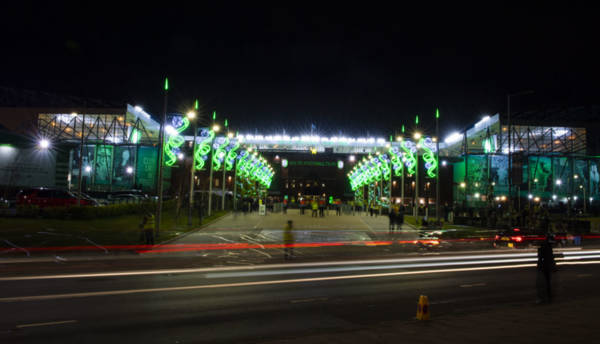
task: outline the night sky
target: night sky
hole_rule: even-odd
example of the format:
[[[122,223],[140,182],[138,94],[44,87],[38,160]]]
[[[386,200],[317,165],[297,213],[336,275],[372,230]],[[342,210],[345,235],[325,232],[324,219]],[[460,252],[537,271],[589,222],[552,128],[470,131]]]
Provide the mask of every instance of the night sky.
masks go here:
[[[2,44],[0,86],[50,92],[138,104],[157,116],[162,110],[162,80],[167,75],[170,81],[169,111],[186,111],[197,96],[205,113],[215,110],[243,133],[257,131],[267,134],[285,129],[292,134],[309,131],[313,122],[320,134],[389,135],[404,123],[411,129],[415,114],[420,114],[424,129],[433,130],[433,109],[440,107],[442,134],[461,128],[487,114],[506,111],[506,93],[534,89],[535,95],[514,99],[515,110],[544,107],[599,104],[598,10],[563,2],[565,7],[511,7],[507,5],[478,7],[438,7],[431,3],[422,8],[381,6],[364,1],[362,7],[311,5],[303,1],[293,8],[282,2],[277,6],[261,6],[253,2],[238,6],[229,1],[223,8],[211,3],[191,7],[151,7],[150,1],[139,7],[109,6],[103,2],[66,4],[47,2],[4,9],[1,14]]]

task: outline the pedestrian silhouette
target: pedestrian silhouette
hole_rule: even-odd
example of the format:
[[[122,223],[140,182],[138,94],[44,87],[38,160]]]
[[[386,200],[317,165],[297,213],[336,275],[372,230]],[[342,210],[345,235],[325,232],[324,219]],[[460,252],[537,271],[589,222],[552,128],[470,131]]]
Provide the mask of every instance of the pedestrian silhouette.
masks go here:
[[[293,227],[293,222],[290,220],[288,220],[286,225],[284,228],[283,236],[284,246],[284,259],[287,260],[291,259],[293,256],[294,236],[292,231]]]
[[[552,273],[556,268],[552,247],[553,239],[551,235],[547,234],[546,238],[542,243],[538,249],[537,276],[537,281],[538,303],[545,302],[549,303],[552,299],[552,292],[551,283]]]
[[[144,216],[140,225],[140,227],[142,230],[146,245],[154,245],[154,235],[155,219],[153,214],[149,211],[147,211],[144,215]]]

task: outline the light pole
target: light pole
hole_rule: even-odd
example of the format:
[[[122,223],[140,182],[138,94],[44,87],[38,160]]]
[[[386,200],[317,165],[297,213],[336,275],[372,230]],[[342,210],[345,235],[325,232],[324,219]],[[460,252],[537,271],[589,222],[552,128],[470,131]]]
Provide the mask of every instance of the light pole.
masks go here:
[[[226,181],[226,175],[225,160],[226,152],[225,150],[225,155],[223,158],[222,169],[223,167],[222,186],[222,194],[221,211],[225,210],[225,201]],[[227,132],[227,139],[231,139],[230,132],[229,134],[228,127],[228,122],[226,118],[224,122],[225,129]]]
[[[78,170],[79,168],[78,185],[77,204],[78,206],[81,204],[82,182],[83,162],[84,140],[85,134],[84,130],[85,126],[85,110],[82,115],[81,138],[79,155],[79,159]],[[73,115],[77,116],[77,113]]]
[[[418,224],[419,212],[419,206],[420,202],[419,197],[419,151],[420,145],[418,142],[416,146],[417,147],[416,156],[415,182],[415,200],[414,211],[416,223]],[[421,137],[421,133],[417,132],[415,132],[413,137],[417,142],[419,141]],[[418,126],[418,115],[416,118],[416,123]]]
[[[405,185],[405,163],[404,152],[402,155],[402,159],[401,159],[403,166],[402,165],[401,185],[401,204],[404,210],[404,201],[405,191],[404,193]],[[402,134],[401,139],[400,141],[402,146],[404,143],[404,137],[405,129],[404,125],[402,125],[401,130]]]
[[[435,116],[436,122],[436,160],[437,164],[436,183],[436,225],[440,227],[440,213],[439,209],[440,205],[439,198],[440,198],[439,177],[440,172],[439,157],[439,139],[440,141],[439,132],[439,109],[436,108],[436,112]]]
[[[212,162],[214,151],[214,143],[211,143],[211,149],[210,166],[209,179],[208,212],[207,211],[208,216],[210,216],[212,212],[212,198],[213,176],[213,160]],[[215,133],[219,131],[219,127],[218,125],[214,123],[216,119],[216,113],[214,110],[213,115],[213,125],[212,129]]]
[[[190,182],[188,212],[188,226],[192,226],[192,213],[193,209],[194,189],[195,164],[196,142],[198,125],[197,124],[198,120],[197,117],[198,105],[198,100],[196,100],[194,106],[194,111],[190,111],[187,115],[188,119],[192,120],[194,121],[193,134],[191,161],[190,176]]]
[[[165,78],[164,89],[164,103],[163,112],[160,124],[158,152],[157,151],[158,157],[157,161],[158,167],[157,186],[158,198],[158,202],[156,210],[155,233],[155,237],[159,238],[158,237],[160,229],[161,217],[162,213],[163,191],[163,160],[164,138],[165,125],[166,121],[166,117],[168,98],[168,91],[169,87],[168,78]]]

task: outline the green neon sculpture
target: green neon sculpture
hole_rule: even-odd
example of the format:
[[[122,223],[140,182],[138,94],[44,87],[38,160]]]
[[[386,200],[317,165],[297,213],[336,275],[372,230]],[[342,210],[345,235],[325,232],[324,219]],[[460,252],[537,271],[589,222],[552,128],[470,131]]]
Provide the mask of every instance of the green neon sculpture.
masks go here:
[[[413,145],[415,144],[411,142],[413,141],[403,140],[401,143],[401,147],[404,152],[405,162],[407,169],[407,173],[410,177],[411,176],[416,173],[416,159],[415,155],[416,151],[416,147],[414,147],[414,152],[412,147],[408,147]]]
[[[239,147],[239,142],[236,140],[234,143],[233,147],[230,148],[226,156],[225,161],[226,170],[230,172],[233,168],[233,163],[237,157],[237,153],[236,152]]]
[[[419,143],[424,152],[422,157],[425,163],[426,171],[427,175],[431,178],[435,178],[437,170],[438,164],[435,153],[433,151],[429,146],[432,145],[431,137],[426,139],[420,139]]]
[[[389,153],[391,158],[392,168],[393,166],[395,176],[401,176],[402,174],[403,169],[404,165],[401,157],[402,153],[400,152],[399,151],[397,147],[392,147],[389,149]]]
[[[212,159],[213,165],[213,170],[219,171],[221,167],[222,163],[222,162],[226,156],[226,148],[229,144],[229,138],[225,137],[223,142],[217,146],[219,147],[215,149],[214,148],[213,153]],[[215,143],[214,145],[213,143],[213,149],[214,147]]]
[[[173,149],[180,147],[186,140],[179,134],[185,130],[189,125],[189,120],[185,116],[182,120],[182,125],[176,129],[177,134],[170,135],[164,147],[165,161],[165,165],[172,166],[177,161],[177,157],[173,151]]]
[[[194,158],[195,168],[197,170],[202,170],[205,164],[206,157],[210,153],[211,147],[212,142],[215,136],[214,131],[210,130],[209,132],[209,136],[204,138],[199,144],[195,146]]]

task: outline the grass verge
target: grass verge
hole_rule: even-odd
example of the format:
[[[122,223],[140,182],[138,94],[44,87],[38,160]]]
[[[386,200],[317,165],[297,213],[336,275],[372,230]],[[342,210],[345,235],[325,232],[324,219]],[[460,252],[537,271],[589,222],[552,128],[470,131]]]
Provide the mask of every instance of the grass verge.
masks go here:
[[[10,217],[6,218],[0,218],[0,247],[8,248],[14,245],[21,247],[41,247],[87,245],[133,245],[143,243],[139,226],[142,219],[142,215],[127,215],[122,216],[89,220],[66,220]],[[196,228],[200,225],[197,215],[193,217],[193,226],[187,227],[187,216],[183,213],[178,216],[173,212],[167,212],[163,214],[158,242],[169,240]],[[203,223],[209,222],[226,214],[226,211],[218,211],[203,219]]]

